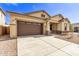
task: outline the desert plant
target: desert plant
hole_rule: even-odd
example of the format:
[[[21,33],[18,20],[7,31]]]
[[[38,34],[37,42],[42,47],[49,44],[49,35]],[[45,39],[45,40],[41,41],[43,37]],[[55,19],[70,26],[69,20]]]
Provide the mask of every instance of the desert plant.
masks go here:
[[[74,29],[72,24],[70,24],[70,32],[74,32]]]
[[[70,20],[67,18],[65,19],[67,20],[69,24],[69,28],[70,32],[74,32],[74,30],[73,25],[72,25]]]

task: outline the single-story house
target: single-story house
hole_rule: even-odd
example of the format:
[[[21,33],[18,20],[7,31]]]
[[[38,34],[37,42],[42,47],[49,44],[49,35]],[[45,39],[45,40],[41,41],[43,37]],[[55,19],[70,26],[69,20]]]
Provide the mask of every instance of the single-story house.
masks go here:
[[[79,23],[75,23],[71,25],[73,25],[74,32],[79,32]]]
[[[69,18],[65,18],[60,14],[54,16],[50,16],[46,11],[40,10],[41,11],[37,11],[28,13],[21,13],[23,14],[9,11],[8,12],[10,15],[10,22],[11,20],[10,25],[10,37],[13,38],[17,38],[17,36],[33,35],[39,35],[43,34],[43,35],[47,34],[56,33],[60,33],[69,32],[69,28],[70,22],[68,19]]]
[[[4,34],[5,34],[5,17],[6,15],[2,9],[1,7],[0,9],[0,36]]]

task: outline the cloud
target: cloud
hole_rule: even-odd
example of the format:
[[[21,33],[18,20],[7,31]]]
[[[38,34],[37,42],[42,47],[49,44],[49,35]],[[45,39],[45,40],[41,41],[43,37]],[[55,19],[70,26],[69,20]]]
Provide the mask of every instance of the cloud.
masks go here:
[[[7,6],[13,5],[14,6],[18,6],[18,4],[16,3],[6,3]]]
[[[18,4],[16,3],[11,3],[13,4],[11,5],[18,6]]]

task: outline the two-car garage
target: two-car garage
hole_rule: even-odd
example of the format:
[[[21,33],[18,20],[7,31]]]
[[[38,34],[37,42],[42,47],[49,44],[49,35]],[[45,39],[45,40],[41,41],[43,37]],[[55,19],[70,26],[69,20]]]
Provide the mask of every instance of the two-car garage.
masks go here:
[[[43,24],[41,23],[30,22],[18,21],[17,22],[17,35],[19,36],[32,35],[38,35],[43,34]]]
[[[11,17],[10,30],[10,37],[13,38],[17,38],[19,36],[23,36],[36,35],[44,35],[46,32],[46,28],[47,30],[46,25],[47,25],[45,20],[42,18],[41,18],[30,16],[26,15],[28,16],[22,14],[14,13],[11,12]]]

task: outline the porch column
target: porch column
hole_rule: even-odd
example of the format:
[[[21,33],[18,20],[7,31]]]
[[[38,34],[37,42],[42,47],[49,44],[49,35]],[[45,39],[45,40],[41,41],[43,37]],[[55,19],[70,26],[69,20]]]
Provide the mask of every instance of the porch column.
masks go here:
[[[43,23],[43,35],[47,34],[46,33],[46,23]]]
[[[46,31],[46,35],[50,35],[50,23],[51,22],[47,21],[47,26]]]
[[[17,21],[15,19],[10,25],[10,37],[13,38],[17,38]]]

